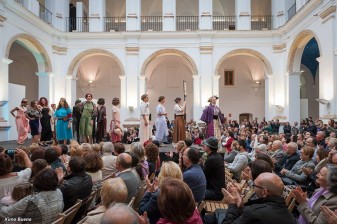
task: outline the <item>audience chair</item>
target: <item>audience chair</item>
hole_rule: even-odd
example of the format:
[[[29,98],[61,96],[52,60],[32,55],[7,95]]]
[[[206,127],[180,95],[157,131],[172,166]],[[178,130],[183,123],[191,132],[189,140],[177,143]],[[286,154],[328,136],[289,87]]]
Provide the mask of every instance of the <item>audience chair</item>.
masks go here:
[[[132,197],[128,205],[128,207],[131,207],[132,209],[135,199],[135,197]]]
[[[206,213],[212,213],[217,209],[227,209],[228,207],[228,205],[220,201],[204,201],[204,207],[206,211]]]
[[[205,201],[201,201],[199,205],[197,205],[198,211],[200,215],[205,206]]]
[[[138,211],[139,205],[142,199],[147,188],[146,183],[144,186],[140,188],[135,198],[132,208],[136,211]]]
[[[291,213],[294,208],[296,204],[296,201],[293,195],[293,191],[291,191],[287,197],[285,201],[287,206],[288,206],[288,209]]]
[[[57,216],[57,220],[52,224],[70,224],[77,213],[82,204],[82,200],[78,199],[76,203],[71,207],[67,210],[62,213],[59,213]]]

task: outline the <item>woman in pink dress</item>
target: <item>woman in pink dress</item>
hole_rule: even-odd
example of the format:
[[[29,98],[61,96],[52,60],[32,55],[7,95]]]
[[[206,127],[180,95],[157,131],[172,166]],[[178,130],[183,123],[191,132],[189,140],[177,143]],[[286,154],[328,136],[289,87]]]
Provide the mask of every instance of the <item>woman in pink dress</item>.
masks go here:
[[[120,103],[119,98],[114,97],[112,101],[112,119],[110,125],[110,129],[111,141],[112,143],[121,142],[122,137],[123,133],[121,128],[120,119],[120,112],[118,107],[117,107]]]
[[[20,106],[16,107],[10,111],[10,112],[15,119],[17,128],[18,136],[18,141],[17,139],[18,144],[23,144],[26,139],[27,139],[29,130],[29,124],[28,120],[25,115],[25,111],[27,110],[27,104],[28,102],[26,98],[23,98]],[[14,113],[16,110],[16,116]]]

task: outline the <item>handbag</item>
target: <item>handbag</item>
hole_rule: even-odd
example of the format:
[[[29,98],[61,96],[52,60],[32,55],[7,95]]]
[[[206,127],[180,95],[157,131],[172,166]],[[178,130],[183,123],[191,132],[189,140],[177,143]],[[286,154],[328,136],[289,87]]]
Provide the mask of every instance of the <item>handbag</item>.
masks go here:
[[[124,133],[123,132],[121,129],[122,128],[116,127],[118,128],[114,128],[113,131],[116,135],[121,136],[123,136]]]

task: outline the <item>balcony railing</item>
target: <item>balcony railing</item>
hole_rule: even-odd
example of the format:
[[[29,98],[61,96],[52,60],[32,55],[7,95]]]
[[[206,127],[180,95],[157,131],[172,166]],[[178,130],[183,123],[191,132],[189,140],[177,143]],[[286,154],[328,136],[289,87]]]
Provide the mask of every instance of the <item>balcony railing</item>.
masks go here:
[[[104,17],[105,28],[105,32],[114,31],[120,32],[122,31],[126,31],[126,18],[124,17]]]
[[[89,32],[89,17],[67,17],[66,19],[66,23],[67,29],[65,30],[68,30],[70,32],[76,31],[77,32]]]
[[[272,28],[272,16],[251,16],[251,30],[271,30]]]
[[[296,13],[296,1],[295,3],[288,11],[288,20],[290,20]]]
[[[39,3],[39,17],[47,23],[50,24],[52,23],[52,15],[51,11],[49,11],[46,7]]]
[[[213,16],[213,30],[235,30],[236,17],[234,16]]]
[[[24,0],[15,0],[16,2],[22,5],[24,5]]]
[[[141,16],[141,31],[162,31],[162,16]]]
[[[198,30],[199,17],[197,16],[176,16],[176,29],[177,31],[194,30]]]

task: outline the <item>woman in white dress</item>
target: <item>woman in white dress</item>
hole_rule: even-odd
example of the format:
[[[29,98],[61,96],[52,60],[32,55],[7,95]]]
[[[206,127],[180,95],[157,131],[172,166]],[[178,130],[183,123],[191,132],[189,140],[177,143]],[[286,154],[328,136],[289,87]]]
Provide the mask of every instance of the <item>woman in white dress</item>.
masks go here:
[[[143,146],[143,143],[149,140],[151,132],[150,129],[151,126],[149,118],[150,113],[149,106],[149,102],[148,104],[149,98],[147,94],[143,94],[141,97],[142,102],[140,104],[141,117],[140,118],[140,123],[139,134],[140,142]]]
[[[160,142],[160,143],[165,142],[167,141],[168,131],[166,118],[167,114],[165,107],[163,105],[165,102],[165,98],[164,96],[160,96],[158,100],[159,103],[156,108],[156,114],[157,114],[155,123],[156,131],[156,135],[155,133],[156,139],[156,140]]]

